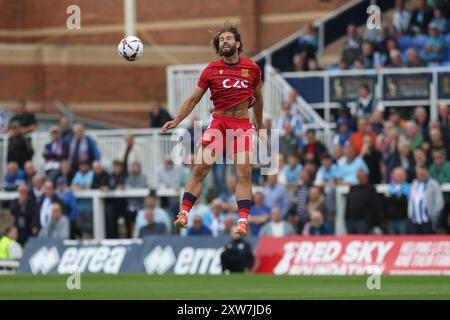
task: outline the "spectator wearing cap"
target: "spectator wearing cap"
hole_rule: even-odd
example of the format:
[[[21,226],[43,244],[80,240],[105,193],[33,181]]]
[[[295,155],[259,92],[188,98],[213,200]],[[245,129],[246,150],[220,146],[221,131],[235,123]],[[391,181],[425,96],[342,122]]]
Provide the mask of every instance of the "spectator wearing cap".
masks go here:
[[[44,146],[43,156],[46,161],[44,167],[46,178],[50,180],[54,180],[60,171],[60,164],[61,160],[67,158],[67,150],[62,138],[60,134],[60,128],[57,126],[51,126],[49,132],[50,130],[51,141]]]
[[[11,213],[14,217],[14,222],[18,232],[18,236],[17,241],[23,246],[25,245],[30,237],[36,234],[39,226],[38,221],[38,206],[34,198],[29,195],[28,188],[26,184],[21,184],[18,188],[18,198],[11,201],[9,209]]]
[[[11,127],[13,123],[17,122],[18,126],[18,130],[21,134],[25,134],[33,132],[36,128],[37,124],[35,117],[35,115],[27,110],[26,101],[24,100],[20,100],[15,112],[14,116],[10,119],[10,127]]]
[[[365,234],[369,233],[369,230],[379,222],[380,214],[380,200],[375,187],[368,182],[368,176],[364,170],[357,170],[357,176],[358,183],[350,187],[345,208],[345,217],[347,232],[349,234]]]
[[[30,140],[25,138],[24,134],[22,133],[20,125],[18,121],[13,121],[10,125],[10,136],[8,142],[7,158],[7,162],[15,161],[18,164],[19,168],[23,169],[25,162],[31,160],[34,153]]]
[[[411,191],[408,204],[408,211],[410,234],[431,234],[435,233],[438,222],[441,212],[444,207],[444,201],[441,189],[437,181],[429,177],[428,169],[424,166],[416,166],[416,178],[411,186]]]
[[[396,167],[393,171],[393,178],[389,185],[383,201],[383,211],[385,214],[388,221],[388,230],[390,235],[403,235],[408,233],[408,202],[410,191],[410,184],[406,181],[407,177],[406,172],[402,167]]]
[[[51,205],[50,212],[50,220],[48,224],[42,227],[39,233],[39,237],[43,238],[62,239],[69,239],[70,235],[70,225],[69,218],[63,214],[61,203],[56,202]]]
[[[7,191],[15,191],[17,190],[19,185],[25,182],[25,175],[23,170],[21,170],[16,162],[10,161],[12,162],[8,162],[7,167],[7,172],[5,173],[4,180],[4,190]]]
[[[402,59],[400,50],[396,49],[389,51],[389,54],[391,63],[386,67],[391,68],[401,68],[405,67],[405,66]]]
[[[264,236],[279,237],[294,235],[295,231],[291,224],[288,223],[282,219],[282,215],[280,209],[274,206],[271,211],[271,217],[270,221],[265,224],[261,229],[259,235],[260,237]]]
[[[139,234],[139,230],[149,222],[145,218],[145,214],[149,208],[153,213],[153,218],[155,222],[163,223],[165,226],[168,233],[170,234],[172,230],[172,219],[168,213],[158,205],[157,197],[156,193],[153,189],[145,199],[145,206],[138,211],[134,228],[134,235],[135,239]]]
[[[338,130],[334,136],[333,140],[333,144],[338,144],[342,147],[344,147],[349,139],[350,139],[352,132],[351,128],[350,130],[351,121],[350,119],[343,117],[339,117],[337,121],[338,129]]]
[[[433,12],[431,8],[427,5],[427,0],[418,0],[414,9],[411,14],[410,25],[409,29],[412,34],[416,34],[420,33],[425,34],[427,31],[428,24],[429,24],[433,17]]]
[[[305,225],[302,232],[302,235],[307,236],[313,236],[330,235],[334,234],[334,232],[332,226],[326,222],[325,222],[324,218],[324,214],[319,210],[312,210],[310,213],[310,221],[306,224]]]
[[[65,215],[69,218],[71,228],[71,237],[73,240],[76,236],[80,236],[79,232],[77,229],[76,224],[78,209],[77,201],[72,190],[68,187],[68,183],[67,178],[63,176],[59,176],[56,180],[57,189],[56,190],[56,194],[61,202],[63,213]]]
[[[72,172],[76,172],[78,169],[81,162],[86,162],[90,166],[94,160],[100,160],[100,154],[95,141],[93,138],[85,134],[85,129],[83,125],[79,123],[74,125],[74,135],[70,142],[69,147],[69,151],[68,155],[71,163]]]
[[[440,36],[438,28],[435,23],[430,23],[428,30],[429,35],[425,43],[424,49],[427,61],[432,62],[440,63],[445,59],[445,54],[446,44],[444,38]]]
[[[306,133],[306,137],[308,142],[304,149],[305,160],[308,159],[313,159],[317,166],[321,165],[320,164],[320,158],[321,154],[322,154],[327,151],[327,150],[324,144],[317,140],[316,132],[313,128],[309,128]]]
[[[269,219],[271,208],[264,205],[264,196],[262,192],[256,192],[253,197],[253,204],[251,208],[249,213],[248,223],[251,235],[258,236],[262,226],[266,223]]]

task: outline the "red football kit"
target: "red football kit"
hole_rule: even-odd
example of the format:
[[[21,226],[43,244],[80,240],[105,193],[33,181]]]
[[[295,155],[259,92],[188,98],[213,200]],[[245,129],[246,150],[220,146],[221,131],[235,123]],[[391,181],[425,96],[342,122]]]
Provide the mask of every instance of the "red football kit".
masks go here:
[[[249,109],[255,102],[255,89],[261,84],[261,74],[260,67],[250,59],[239,56],[239,62],[235,64],[228,64],[222,59],[211,62],[204,70],[201,75],[198,82],[198,86],[206,90],[209,88],[211,92],[211,100],[214,106],[214,111],[226,110],[234,107],[247,100],[250,100]],[[210,121],[199,142],[212,149],[217,153],[221,154],[227,145],[229,154],[244,151],[249,151],[253,152],[253,139],[254,127],[248,118],[235,118],[225,117],[214,112],[211,116]]]

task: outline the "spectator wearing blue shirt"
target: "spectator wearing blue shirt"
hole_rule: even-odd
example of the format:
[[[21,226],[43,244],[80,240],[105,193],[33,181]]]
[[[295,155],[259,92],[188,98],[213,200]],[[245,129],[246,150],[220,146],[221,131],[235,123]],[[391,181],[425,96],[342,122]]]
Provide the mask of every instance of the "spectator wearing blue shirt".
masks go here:
[[[328,185],[333,184],[337,176],[337,170],[338,166],[332,162],[332,158],[331,157],[328,153],[324,153],[321,157],[321,165],[316,175],[315,182],[314,180],[314,185],[319,187],[324,188]]]
[[[67,178],[64,176],[59,176],[56,180],[57,189],[56,194],[61,201],[63,210],[63,214],[69,217],[71,228],[71,238],[74,239],[76,235],[80,235],[79,234],[76,229],[76,221],[78,208],[76,199],[74,194],[68,186]]]
[[[78,199],[77,202],[78,212],[77,217],[76,228],[81,231],[79,232],[84,236],[90,237],[93,233],[92,222],[93,222],[92,217],[92,203],[91,199]],[[72,188],[74,191],[89,190],[93,182],[94,173],[90,168],[89,162],[84,161],[79,164],[79,171],[77,171],[72,181]]]
[[[341,117],[337,119],[338,131],[335,135],[333,139],[333,144],[338,144],[342,147],[344,147],[349,139],[352,133],[352,130],[350,129],[351,121],[350,119],[343,117]]]
[[[318,47],[318,41],[315,29],[313,25],[309,25],[307,30],[305,34],[301,35],[298,39],[298,44],[300,51],[305,53],[305,55],[306,61],[315,57],[315,52],[317,51]]]
[[[285,127],[286,123],[289,123],[292,131],[297,138],[302,138],[305,130],[302,118],[292,110],[291,101],[283,101],[282,105],[283,111],[282,115],[280,117],[277,122],[277,127],[280,131],[280,135],[285,135],[286,131]]]
[[[250,209],[250,212],[248,220],[249,227],[250,231],[253,236],[258,236],[262,226],[268,221],[271,210],[272,209],[264,205],[264,196],[262,192],[256,192],[253,197],[253,205]]]
[[[19,168],[18,163],[12,161],[7,163],[7,171],[4,177],[4,187],[5,191],[17,191],[20,184],[24,183],[25,179],[25,174],[23,170]]]
[[[434,16],[430,24],[434,24],[437,28],[438,30],[441,34],[445,34],[447,31],[447,26],[448,22],[446,18],[444,16],[442,8],[438,7],[435,7],[433,11]]]
[[[294,184],[298,182],[298,178],[301,170],[302,170],[303,166],[299,163],[299,159],[297,154],[296,153],[292,153],[288,155],[287,160],[287,164],[283,167],[285,177],[288,184]]]
[[[193,226],[188,229],[187,231],[187,235],[190,236],[212,236],[212,231],[206,226],[203,223],[202,217],[199,216],[199,215],[195,215],[193,219]]]
[[[344,148],[344,154],[345,156],[343,160],[339,162],[337,169],[337,178],[341,184],[356,185],[358,182],[357,178],[357,174],[358,170],[361,170],[368,174],[368,168],[366,164],[362,158],[356,155],[355,149],[354,149],[353,145],[349,144]]]
[[[430,62],[435,62],[440,63],[444,60],[445,54],[445,40],[440,35],[436,24],[430,22],[429,29],[429,35],[426,41],[424,49],[427,61]]]
[[[407,177],[405,169],[401,167],[396,167],[393,172],[393,180],[389,185],[383,204],[384,204],[383,212],[385,212],[388,222],[388,226],[389,234],[396,235],[403,235],[408,233],[408,202],[410,191],[410,185],[406,180]]]
[[[264,197],[264,203],[267,207],[272,208],[276,207],[280,208],[281,213],[284,219],[287,214],[289,209],[290,203],[289,194],[287,188],[282,185],[278,182],[278,176],[276,174],[267,176],[267,182],[265,187],[263,191]]]

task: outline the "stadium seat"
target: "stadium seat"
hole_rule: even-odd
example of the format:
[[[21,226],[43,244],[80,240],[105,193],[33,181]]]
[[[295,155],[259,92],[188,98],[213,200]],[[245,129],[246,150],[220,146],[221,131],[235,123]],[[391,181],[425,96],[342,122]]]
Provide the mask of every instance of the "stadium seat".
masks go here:
[[[427,36],[423,35],[419,35],[419,36],[414,37],[412,43],[413,41],[413,46],[419,49],[425,48],[424,47],[427,40]]]
[[[428,62],[428,67],[439,67],[441,64],[437,62]]]
[[[446,43],[448,48],[450,48],[450,33],[446,35],[445,36]]]
[[[398,39],[398,49],[399,47],[400,51],[404,51],[406,50],[413,45],[412,42],[413,44],[412,38],[409,36],[400,36]]]

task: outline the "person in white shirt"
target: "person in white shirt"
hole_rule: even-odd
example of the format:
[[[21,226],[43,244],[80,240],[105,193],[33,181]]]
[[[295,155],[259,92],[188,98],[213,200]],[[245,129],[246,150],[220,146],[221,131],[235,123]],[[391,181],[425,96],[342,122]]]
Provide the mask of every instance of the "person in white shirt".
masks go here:
[[[287,222],[282,220],[282,216],[281,212],[279,208],[273,208],[271,211],[271,221],[265,224],[261,229],[259,235],[260,237],[264,236],[268,236],[279,237],[293,235],[295,234],[293,227]]]

